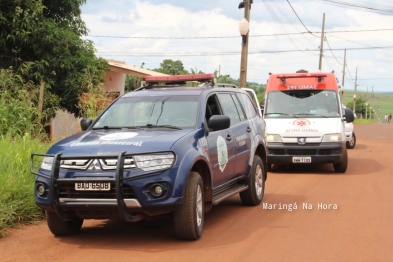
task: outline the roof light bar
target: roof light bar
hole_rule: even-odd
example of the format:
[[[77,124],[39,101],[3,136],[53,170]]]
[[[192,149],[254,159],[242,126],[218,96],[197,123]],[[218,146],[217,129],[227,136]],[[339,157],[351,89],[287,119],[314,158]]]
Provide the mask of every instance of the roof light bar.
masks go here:
[[[277,78],[281,78],[279,79],[285,78],[296,78],[313,77],[319,77],[317,78],[323,77],[327,77],[327,74],[321,73],[298,73],[296,74],[287,74],[277,75]]]
[[[148,76],[145,78],[145,82],[170,82],[172,83],[190,81],[201,81],[199,82],[209,81],[215,79],[216,77],[214,73],[209,73],[205,74],[197,74],[183,75],[163,76]]]

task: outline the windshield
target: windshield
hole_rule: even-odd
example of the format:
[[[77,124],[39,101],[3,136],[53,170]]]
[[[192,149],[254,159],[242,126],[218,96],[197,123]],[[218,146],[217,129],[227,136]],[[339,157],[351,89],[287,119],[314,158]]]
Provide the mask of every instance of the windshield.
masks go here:
[[[156,97],[129,97],[121,98],[108,109],[100,118],[93,128],[93,129],[104,128],[111,128],[154,127],[159,126],[178,127],[182,128],[195,126],[196,122],[199,96],[170,96]]]
[[[331,117],[333,118],[340,117],[340,109],[338,105],[338,101],[337,92],[330,90],[309,90],[311,91],[304,90],[300,91],[287,90],[283,91],[277,91],[268,93],[265,109],[265,118],[290,117]]]

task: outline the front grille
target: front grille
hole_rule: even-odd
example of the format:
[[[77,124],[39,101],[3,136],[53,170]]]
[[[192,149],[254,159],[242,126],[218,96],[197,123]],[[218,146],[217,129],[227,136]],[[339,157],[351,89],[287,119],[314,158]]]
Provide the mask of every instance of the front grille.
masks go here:
[[[59,198],[75,198],[98,199],[116,199],[116,191],[115,184],[114,182],[109,184],[111,184],[111,189],[108,191],[79,191],[75,190],[75,184],[73,183],[58,183],[57,185],[59,194]],[[130,199],[137,198],[135,193],[132,188],[128,185],[124,184],[123,187],[123,194],[125,199]]]
[[[291,149],[286,151],[289,153],[287,154],[292,155],[315,155],[317,154],[317,150],[309,149]]]
[[[288,155],[299,156],[304,155],[308,156],[317,155],[331,155],[342,154],[341,149],[319,149],[321,150],[313,149],[269,149],[269,154],[272,155]]]
[[[67,160],[61,160],[60,164],[60,168],[67,169],[72,169],[83,170],[92,169],[115,170],[117,166],[117,158],[105,158],[103,159],[83,159],[71,160],[73,159]],[[127,169],[132,168],[136,168],[135,162],[133,158],[134,157],[125,157],[124,162],[124,168]]]
[[[285,155],[285,150],[283,149],[269,149],[269,153],[273,155]]]

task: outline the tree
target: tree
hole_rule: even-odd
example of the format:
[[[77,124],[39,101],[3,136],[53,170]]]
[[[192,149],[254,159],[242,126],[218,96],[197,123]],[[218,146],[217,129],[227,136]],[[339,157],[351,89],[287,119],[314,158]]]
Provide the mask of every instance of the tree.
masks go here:
[[[134,90],[139,87],[141,87],[141,85],[143,78],[141,77],[129,75],[127,73],[125,81],[125,92],[129,92]],[[144,68],[145,63],[143,61],[140,67],[143,68]]]
[[[45,90],[59,98],[57,105],[44,103],[44,106],[61,107],[78,116],[82,114],[80,103],[80,98],[82,94],[98,88],[99,84],[104,82],[104,71],[108,69],[108,64],[104,59],[98,58],[94,55],[95,50],[92,42],[88,40],[83,40],[82,36],[86,35],[88,31],[81,17],[81,11],[80,6],[87,0],[0,0],[0,48],[3,59],[0,59],[0,68],[7,68],[11,65],[16,72],[25,61],[31,64],[30,70],[22,77],[27,81],[32,81],[37,84],[42,81],[46,83]]]
[[[198,70],[195,66],[195,69],[191,68],[190,70],[190,74],[203,74],[205,73],[201,70]]]
[[[184,69],[183,63],[179,60],[174,61],[174,60],[169,59],[165,59],[161,64],[160,62],[160,68],[153,70],[155,71],[166,74],[173,75],[180,75],[189,74],[189,72],[188,71]]]
[[[353,113],[360,114],[362,114],[364,118],[365,117],[366,107],[366,102],[365,98],[360,97],[356,97],[355,102],[355,112]],[[352,109],[353,109],[353,101],[351,101],[347,103],[346,107]]]

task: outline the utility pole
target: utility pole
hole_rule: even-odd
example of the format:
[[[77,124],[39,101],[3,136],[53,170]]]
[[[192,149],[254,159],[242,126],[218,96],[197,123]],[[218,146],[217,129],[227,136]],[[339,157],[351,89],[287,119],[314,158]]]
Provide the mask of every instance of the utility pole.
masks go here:
[[[357,66],[356,69],[356,73],[355,80],[355,84],[354,88],[355,94],[356,96],[357,86]]]
[[[344,51],[344,58],[343,69],[342,82],[342,86],[340,96],[341,103],[343,103],[344,86],[345,76],[346,60],[346,48]]]
[[[322,67],[322,62],[323,50],[324,34],[325,18],[325,12],[323,15],[322,29],[321,38],[320,49],[319,66],[319,71],[321,71]]]
[[[246,35],[242,35],[242,43],[241,60],[240,73],[239,84],[239,88],[246,87],[247,69],[248,55],[248,43],[249,33],[248,31]],[[244,7],[244,17],[247,21],[249,24],[250,20],[250,11],[252,0],[245,0],[239,4],[239,9]]]

